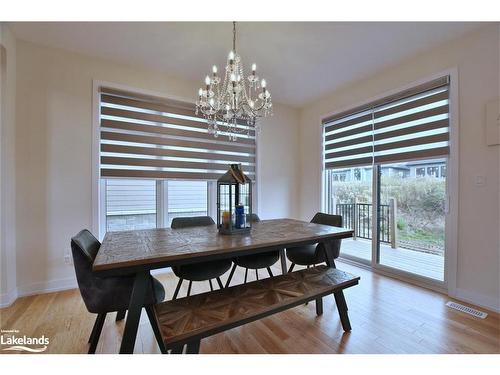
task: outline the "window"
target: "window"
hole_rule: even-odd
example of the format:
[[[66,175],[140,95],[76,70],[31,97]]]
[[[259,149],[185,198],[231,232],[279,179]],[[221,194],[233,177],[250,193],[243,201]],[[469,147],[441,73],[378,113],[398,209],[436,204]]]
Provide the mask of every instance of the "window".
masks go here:
[[[99,217],[101,238],[106,231],[143,229],[170,226],[173,217],[207,215],[214,217],[216,197],[215,181],[227,170],[228,164],[240,163],[246,174],[255,182],[256,163],[255,159],[256,149],[255,128],[243,122],[236,124],[242,131],[234,142],[221,136],[217,138],[208,133],[206,120],[195,114],[194,104],[182,102],[105,87],[99,87],[99,150],[100,190]]]
[[[167,201],[168,207],[168,225],[169,227],[173,218],[181,216],[205,216],[209,215],[208,206],[208,199],[209,193],[207,181],[177,181],[168,181],[167,185],[168,197]]]
[[[416,176],[419,177],[425,177],[426,173],[425,172],[425,168],[423,167],[419,167],[421,168],[416,168]]]
[[[430,177],[439,177],[439,167],[435,166],[431,166],[433,167],[427,167],[427,175]]]
[[[157,224],[156,183],[154,180],[137,180],[109,179],[104,181],[105,187],[105,209],[106,231],[127,230],[144,229],[155,228]]]

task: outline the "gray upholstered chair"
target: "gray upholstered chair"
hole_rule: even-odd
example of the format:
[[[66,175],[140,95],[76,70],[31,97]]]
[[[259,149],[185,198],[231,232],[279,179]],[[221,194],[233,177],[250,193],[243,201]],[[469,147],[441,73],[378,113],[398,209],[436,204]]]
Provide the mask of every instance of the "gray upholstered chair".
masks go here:
[[[188,280],[189,282],[187,294],[189,297],[193,281],[209,281],[210,289],[213,290],[212,279],[216,279],[220,288],[223,289],[223,285],[220,277],[230,269],[231,265],[231,260],[224,259],[212,261],[171,267],[173,271],[179,280],[174,293],[173,299],[177,298],[181,286],[184,280]],[[196,217],[178,217],[173,219],[171,225],[171,229],[177,229],[191,227],[216,225],[211,217],[207,216],[198,216]],[[214,226],[214,232],[216,229]]]
[[[306,266],[314,265],[326,262],[324,247],[322,243],[316,244],[295,247],[287,248],[286,253],[287,258],[292,262],[288,272],[291,272],[296,264]],[[342,227],[342,216],[322,213],[317,212],[311,221],[313,223],[338,227]],[[332,240],[331,242],[333,250],[333,257],[334,259],[338,258],[340,252],[341,240]]]
[[[117,312],[117,320],[123,319],[128,308],[133,287],[134,280],[134,276],[126,276],[99,278],[92,271],[92,266],[101,244],[87,229],[81,231],[71,239],[71,246],[74,265],[79,289],[88,312],[98,314],[89,339],[90,346],[88,353],[93,354],[96,349],[102,329],[107,313],[113,312]],[[151,287],[149,288],[145,297],[145,307],[156,337],[161,348],[163,344],[160,333],[155,320],[151,305],[164,301],[165,296],[165,292],[161,283],[151,276]]]
[[[233,260],[233,264],[234,263],[227,281],[225,286],[228,287],[231,281],[237,266],[245,268],[245,274],[244,283],[248,282],[247,281],[248,270],[251,269],[255,270],[256,277],[258,281],[258,269],[267,269],[270,277],[274,277],[270,267],[276,263],[279,259],[279,249],[268,252],[238,257]],[[253,222],[259,222],[260,220],[257,214],[252,214],[247,216],[247,220],[251,220]]]

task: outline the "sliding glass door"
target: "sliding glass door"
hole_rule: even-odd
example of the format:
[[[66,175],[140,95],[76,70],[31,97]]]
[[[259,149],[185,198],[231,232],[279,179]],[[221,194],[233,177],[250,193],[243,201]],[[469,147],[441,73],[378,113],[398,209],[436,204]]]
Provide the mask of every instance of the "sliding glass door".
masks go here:
[[[325,212],[341,215],[343,219],[343,226],[354,231],[353,238],[342,242],[341,256],[390,272],[423,278],[427,281],[441,283],[445,282],[445,226],[447,194],[446,172],[449,149],[449,77],[444,77],[366,105],[324,119],[323,165],[325,173],[324,188]]]
[[[372,258],[373,216],[374,211],[372,203],[372,173],[373,169],[371,165],[350,168],[334,169],[327,171],[327,182],[328,212],[342,216],[343,227],[354,230],[354,235],[352,239],[343,240],[342,245],[342,254],[347,257],[366,263],[370,263]]]
[[[384,164],[378,166],[378,221],[377,262],[381,265],[434,280],[444,281],[445,229],[446,183],[446,159],[427,159],[407,162]]]

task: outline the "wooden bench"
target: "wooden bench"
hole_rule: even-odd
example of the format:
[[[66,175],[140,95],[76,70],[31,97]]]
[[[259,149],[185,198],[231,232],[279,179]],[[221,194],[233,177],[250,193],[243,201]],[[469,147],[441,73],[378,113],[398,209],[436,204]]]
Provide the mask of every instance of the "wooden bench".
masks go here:
[[[322,297],[333,293],[338,309],[344,331],[350,331],[351,328],[347,313],[347,307],[343,293],[344,289],[358,284],[360,278],[337,269],[325,266],[317,267],[303,270],[210,292],[161,303],[154,306],[154,312],[157,324],[153,329],[162,353],[167,353],[170,348],[172,353],[182,353],[185,344],[187,353],[198,353],[201,339],[294,307],[316,299],[316,308],[318,316],[322,314]]]

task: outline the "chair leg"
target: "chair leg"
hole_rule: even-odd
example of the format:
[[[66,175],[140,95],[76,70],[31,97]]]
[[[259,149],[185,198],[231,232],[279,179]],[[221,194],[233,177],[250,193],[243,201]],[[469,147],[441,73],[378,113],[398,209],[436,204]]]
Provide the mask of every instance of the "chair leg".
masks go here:
[[[291,265],[288,271],[289,273],[292,272],[293,269],[295,265],[294,263],[291,263]]]
[[[236,264],[233,264],[233,266],[230,273],[226,283],[226,288],[229,287],[230,283],[230,281],[231,281],[234,274],[235,270],[237,266]]]
[[[270,267],[267,267],[267,271],[268,271],[270,277],[273,277],[273,274]]]
[[[310,265],[307,265],[306,268],[309,269],[310,267]]]
[[[210,278],[209,283],[211,292],[212,290],[213,292],[213,288],[212,281]]]
[[[192,284],[192,283],[191,279],[189,282],[187,294],[188,298],[190,296]]]
[[[97,315],[96,321],[94,327],[95,330],[91,336],[91,340],[89,349],[88,354],[95,354],[95,353],[100,336],[107,313],[102,313]]]
[[[200,340],[196,340],[191,342],[187,343],[186,354],[199,354],[200,342]]]
[[[184,279],[180,278],[177,284],[172,300],[178,299],[177,298],[178,294],[180,290],[181,285],[182,285],[183,280]]]
[[[319,316],[323,314],[323,301],[322,297],[320,297],[316,299],[316,314]]]
[[[174,346],[171,350],[170,354],[181,354],[183,353],[184,345],[180,345],[178,346]]]
[[[257,280],[259,280],[258,271],[258,269],[255,269],[256,279]]]
[[[126,314],[126,310],[120,310],[122,311],[118,311],[116,315],[116,320],[115,320],[116,322],[120,321],[124,319]]]
[[[248,283],[247,282],[247,280],[248,268],[245,268],[245,271],[244,284]]]
[[[152,306],[145,306],[146,311],[151,325],[158,345],[162,354],[166,354],[168,352],[165,348],[160,328],[159,327]]]
[[[218,284],[220,289],[224,289],[224,287],[220,278],[221,277],[217,277],[216,280]]]

